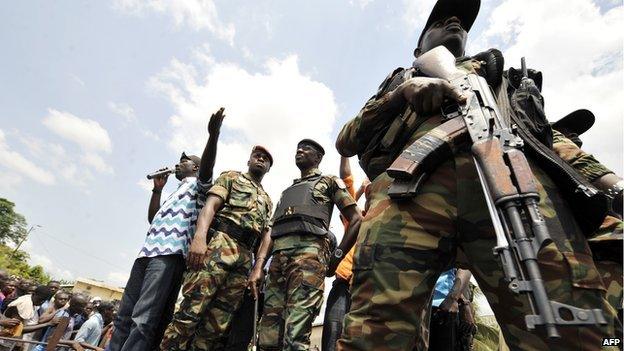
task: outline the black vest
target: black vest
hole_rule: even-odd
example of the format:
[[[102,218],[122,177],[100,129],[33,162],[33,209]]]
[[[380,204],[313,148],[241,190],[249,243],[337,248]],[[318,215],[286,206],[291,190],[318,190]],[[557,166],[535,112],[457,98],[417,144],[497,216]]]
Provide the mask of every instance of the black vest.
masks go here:
[[[334,204],[331,202],[323,204],[318,202],[313,196],[314,187],[322,178],[321,174],[303,180],[287,188],[282,194],[279,202],[275,211],[271,236],[274,238],[290,234],[296,234],[307,233],[322,236],[327,235]]]

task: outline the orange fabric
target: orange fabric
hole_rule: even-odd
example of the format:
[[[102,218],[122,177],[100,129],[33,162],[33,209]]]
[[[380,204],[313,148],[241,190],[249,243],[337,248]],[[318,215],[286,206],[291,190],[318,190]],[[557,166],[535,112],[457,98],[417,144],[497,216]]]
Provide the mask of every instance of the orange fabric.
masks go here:
[[[338,266],[335,273],[337,277],[350,281],[352,275],[353,257],[355,245],[345,256]],[[348,176],[342,179],[346,186],[347,190],[355,200],[355,193],[353,176]],[[341,215],[340,217],[346,230],[348,226],[348,221]]]

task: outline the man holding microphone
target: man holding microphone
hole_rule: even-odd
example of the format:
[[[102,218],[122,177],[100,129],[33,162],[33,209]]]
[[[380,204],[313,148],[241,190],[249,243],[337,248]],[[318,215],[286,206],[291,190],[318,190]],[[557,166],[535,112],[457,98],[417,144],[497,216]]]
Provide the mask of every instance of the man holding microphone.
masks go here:
[[[212,115],[208,125],[209,137],[201,158],[182,153],[179,164],[175,165],[175,176],[181,182],[177,190],[170,195],[161,205],[161,193],[170,172],[154,176],[154,185],[148,211],[148,219],[150,225],[145,242],[133,266],[126,286],[117,317],[114,322],[115,330],[109,346],[111,351],[132,350],[132,351],[153,350],[159,345],[166,327],[171,320],[176,300],[181,286],[183,273],[185,269],[185,258],[188,253],[190,243],[194,235],[197,217],[205,203],[208,191],[211,185],[219,132],[224,116],[224,107]]]

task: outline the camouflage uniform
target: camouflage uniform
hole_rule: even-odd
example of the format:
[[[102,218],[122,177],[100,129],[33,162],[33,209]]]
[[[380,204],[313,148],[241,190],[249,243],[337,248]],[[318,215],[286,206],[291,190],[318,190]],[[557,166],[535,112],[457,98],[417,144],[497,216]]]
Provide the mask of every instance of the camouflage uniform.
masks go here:
[[[230,324],[233,314],[241,304],[245,289],[248,275],[251,268],[252,252],[225,232],[216,230],[208,242],[208,251],[204,262],[205,268],[199,271],[188,271],[185,275],[183,287],[183,300],[166,332],[161,345],[161,350],[213,350],[221,347],[219,340]],[[215,220],[228,221],[243,229],[255,233],[258,237],[269,226],[269,216],[272,210],[271,200],[260,184],[247,173],[231,171],[222,173],[208,193],[219,197],[225,202],[222,208],[215,216]]]
[[[323,301],[324,281],[329,258],[328,240],[324,237],[302,233],[282,236],[274,239],[271,262],[265,290],[264,310],[258,330],[260,350],[308,350],[313,319],[318,315]],[[313,197],[320,203],[333,203],[341,210],[355,203],[339,179],[333,176],[323,176],[313,188]],[[319,175],[320,171],[314,169],[308,176],[295,180],[297,184],[300,180]]]
[[[623,301],[623,281],[622,258],[623,224],[621,220],[612,216],[608,216],[597,232],[591,234],[588,241],[594,257],[595,264],[607,289],[607,300],[615,309],[620,311],[620,321]],[[553,130],[553,150],[576,170],[591,182],[607,174],[613,173],[590,154],[586,153],[571,140],[567,138],[560,132]]]
[[[417,334],[421,329],[421,311],[427,308],[432,289],[440,272],[451,267],[459,249],[467,257],[468,265],[495,313],[508,343],[512,349],[546,350],[599,349],[603,337],[621,335],[621,327],[616,320],[615,312],[605,299],[605,288],[595,267],[587,243],[553,181],[529,160],[537,180],[541,197],[539,206],[554,240],[540,251],[538,258],[546,289],[551,299],[583,308],[602,308],[609,325],[601,327],[559,328],[562,339],[550,342],[542,329],[526,331],[524,316],[531,311],[526,296],[514,295],[508,288],[497,259],[491,254],[496,239],[471,154],[460,151],[432,172],[415,197],[401,202],[392,201],[386,193],[392,180],[384,170],[392,163],[394,155],[386,150],[368,153],[370,144],[396,116],[401,115],[406,124],[397,135],[408,133],[399,146],[401,150],[441,122],[440,116],[417,116],[408,105],[397,110],[390,107],[388,94],[380,93],[369,100],[360,113],[343,128],[338,137],[337,148],[343,156],[358,155],[366,173],[373,181],[370,187],[370,204],[359,233],[355,258],[351,309],[345,320],[342,338],[338,342],[338,350],[408,350],[415,347]],[[475,60],[463,62],[459,67],[472,72],[480,66]]]

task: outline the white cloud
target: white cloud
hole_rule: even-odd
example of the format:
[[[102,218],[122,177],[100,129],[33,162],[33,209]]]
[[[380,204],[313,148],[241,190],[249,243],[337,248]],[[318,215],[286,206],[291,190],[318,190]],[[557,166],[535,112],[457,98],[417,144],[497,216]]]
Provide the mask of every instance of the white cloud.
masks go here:
[[[403,0],[404,6],[402,19],[407,29],[410,33],[421,30],[424,26],[428,17],[432,9],[437,0],[420,0],[416,1],[410,0]]]
[[[143,178],[139,180],[138,180],[136,184],[142,189],[146,192],[150,193],[153,187],[153,182],[147,179]]]
[[[83,186],[93,179],[90,169],[100,173],[114,174],[114,170],[102,157],[101,153],[111,154],[112,150],[112,143],[108,133],[97,121],[78,117],[68,112],[59,111],[54,109],[48,109],[48,114],[43,120],[43,124],[56,134],[66,140],[75,143],[80,149],[81,156],[71,156],[62,146],[30,138],[32,142],[26,142],[35,154],[40,154],[40,158],[46,162],[52,163],[60,174],[71,183]],[[75,159],[80,159],[81,164],[90,168],[80,167],[75,164]],[[41,150],[45,150],[45,155],[41,154]]]
[[[0,163],[13,174],[17,173],[27,177],[39,183],[47,185],[51,185],[55,183],[55,178],[53,174],[26,158],[21,154],[12,150],[7,143],[4,132],[0,129]]]
[[[134,109],[129,105],[125,103],[116,103],[111,101],[108,104],[109,109],[116,114],[124,118],[125,122],[132,122],[136,121],[136,115]]]
[[[217,9],[214,1],[210,0],[116,0],[112,3],[114,8],[124,13],[139,16],[143,16],[148,12],[152,12],[171,15],[177,28],[186,25],[195,30],[201,30],[205,29],[214,34],[219,38],[226,41],[232,45],[235,34],[235,28],[232,23],[224,24],[219,17]]]
[[[39,265],[43,267],[45,272],[49,274],[52,278],[66,280],[71,281],[75,279],[75,275],[70,271],[60,266],[55,263],[47,256],[33,253],[28,249],[30,257],[30,263],[33,265]]]
[[[276,203],[282,190],[298,176],[298,171],[294,163],[294,155],[297,142],[304,137],[313,138],[325,146],[327,153],[321,167],[336,174],[339,157],[334,149],[331,134],[337,112],[337,107],[332,90],[324,84],[314,80],[300,71],[296,54],[283,59],[271,59],[266,62],[264,72],[250,72],[232,63],[202,60],[201,66],[173,60],[169,67],[151,79],[150,85],[168,99],[175,109],[175,114],[170,117],[170,147],[177,152],[182,150],[201,154],[208,136],[206,126],[211,113],[224,105],[226,115],[219,145],[215,175],[221,170],[245,170],[251,148],[255,143],[264,145],[273,153],[275,164],[262,183]],[[198,71],[207,72],[200,75]]]
[[[114,172],[113,168],[105,162],[103,158],[99,154],[93,153],[86,153],[81,157],[81,161],[86,165],[90,166],[99,172],[104,173],[113,174]]]
[[[584,137],[584,149],[595,153],[600,160],[618,173],[622,174],[622,153],[624,136],[622,128],[622,113],[619,106],[624,99],[623,69],[622,64],[624,30],[623,26],[624,8],[620,6],[602,12],[596,4],[589,0],[554,0],[550,1],[528,0],[508,0],[497,6],[489,18],[489,24],[482,37],[477,39],[480,46],[477,50],[484,50],[498,42],[506,43],[503,51],[507,65],[518,67],[522,56],[526,56],[528,66],[542,71],[544,76],[544,91],[546,112],[553,121],[578,108],[588,108],[596,114],[596,124]]]
[[[127,282],[129,277],[129,273],[127,272],[109,272],[107,276],[107,280],[112,284],[116,286],[121,286],[121,287],[125,286]]]
[[[368,5],[374,1],[375,0],[350,0],[349,3],[349,4],[353,6],[356,5],[360,7],[361,9],[365,9]]]
[[[43,119],[43,124],[56,134],[67,140],[75,143],[84,149],[89,150],[111,153],[112,149],[112,143],[106,130],[96,121],[89,119],[80,118],[68,112],[60,111],[53,109],[48,109],[48,115]]]

